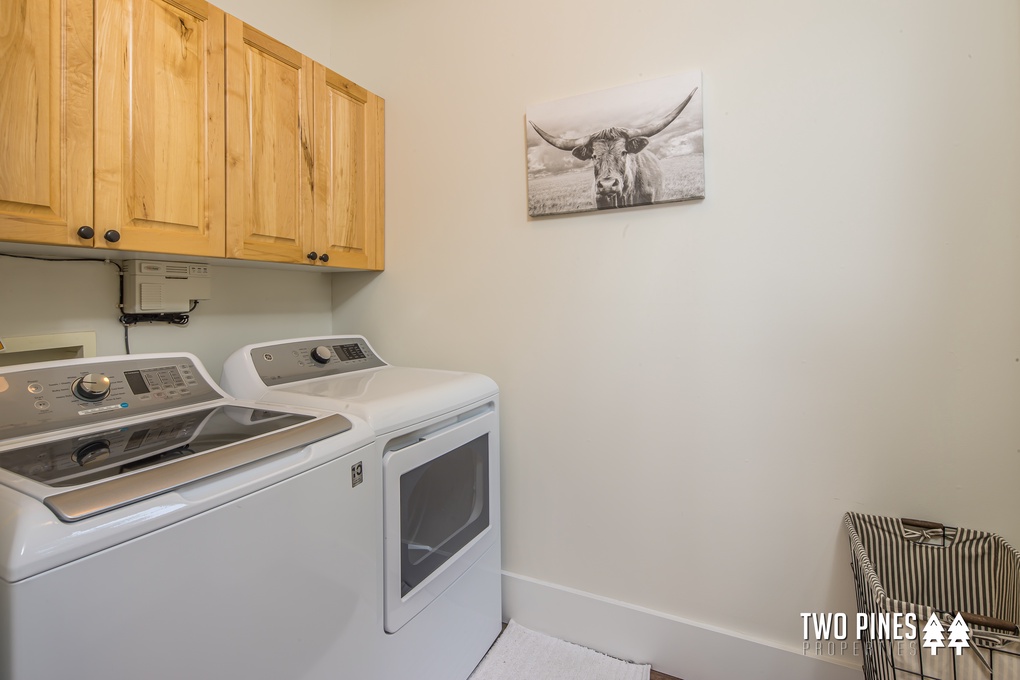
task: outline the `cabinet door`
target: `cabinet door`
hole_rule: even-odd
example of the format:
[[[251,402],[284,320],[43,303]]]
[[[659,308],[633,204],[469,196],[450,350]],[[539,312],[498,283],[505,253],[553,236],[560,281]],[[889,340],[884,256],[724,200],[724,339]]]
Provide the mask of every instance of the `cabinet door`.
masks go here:
[[[0,239],[63,245],[92,245],[92,240],[77,237],[78,227],[92,224],[93,95],[92,82],[92,0],[0,0]]]
[[[384,183],[384,107],[382,99],[319,64],[315,64],[315,123],[316,145],[315,182],[315,241],[317,251],[329,255],[329,266],[369,269],[383,269]]]
[[[111,248],[223,257],[225,240],[224,13],[201,0],[96,0],[96,122],[95,197],[96,245]],[[121,239],[112,244],[101,237],[108,229],[119,232]]]
[[[314,164],[311,132],[312,110],[312,61],[305,56],[234,18],[227,16],[227,115],[228,257],[281,262],[309,262],[306,255],[314,248],[312,238]]]

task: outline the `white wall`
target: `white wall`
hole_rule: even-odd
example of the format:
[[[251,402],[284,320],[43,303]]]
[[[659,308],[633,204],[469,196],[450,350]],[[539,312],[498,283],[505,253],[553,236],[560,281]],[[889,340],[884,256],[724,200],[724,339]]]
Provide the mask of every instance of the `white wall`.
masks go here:
[[[337,3],[330,0],[289,0],[285,3],[278,0],[217,0],[213,4],[270,36],[324,64],[329,65],[333,30],[336,23]]]
[[[791,649],[802,645],[800,612],[855,611],[841,515],[848,510],[928,518],[999,532],[1020,546],[1020,191],[1020,6],[1015,1],[869,0],[855,3],[651,0],[627,9],[609,0],[499,3],[374,1],[342,4],[331,45],[333,68],[387,98],[387,272],[334,278],[335,331],[364,332],[392,362],[481,371],[497,379],[503,394],[504,567],[508,572],[629,603]],[[700,202],[537,220],[526,217],[524,111],[529,104],[700,68],[704,74],[707,198]]]

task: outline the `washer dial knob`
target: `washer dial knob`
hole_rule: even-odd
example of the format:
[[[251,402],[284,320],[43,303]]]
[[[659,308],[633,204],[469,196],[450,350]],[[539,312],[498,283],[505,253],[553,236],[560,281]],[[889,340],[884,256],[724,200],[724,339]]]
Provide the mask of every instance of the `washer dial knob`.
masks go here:
[[[330,347],[320,345],[311,350],[310,355],[314,361],[320,364],[325,364],[329,362],[331,358]]]
[[[96,440],[83,445],[76,450],[72,455],[72,461],[83,467],[90,463],[99,461],[108,458],[111,452],[110,447],[110,442],[105,440]]]
[[[79,378],[72,383],[71,389],[74,396],[85,401],[101,401],[109,394],[111,385],[110,380],[107,376],[99,373],[90,373]]]

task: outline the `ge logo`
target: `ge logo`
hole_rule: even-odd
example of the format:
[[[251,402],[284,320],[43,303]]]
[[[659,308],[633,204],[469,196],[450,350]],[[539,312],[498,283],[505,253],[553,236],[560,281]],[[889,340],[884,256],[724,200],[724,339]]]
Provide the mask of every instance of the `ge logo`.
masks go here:
[[[355,464],[351,467],[352,489],[363,482],[363,464],[361,461]]]

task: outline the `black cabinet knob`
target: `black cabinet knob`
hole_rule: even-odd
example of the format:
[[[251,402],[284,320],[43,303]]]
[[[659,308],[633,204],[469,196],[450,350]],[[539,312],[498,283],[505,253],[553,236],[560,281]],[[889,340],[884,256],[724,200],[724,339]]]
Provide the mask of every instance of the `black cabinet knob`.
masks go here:
[[[324,253],[320,255],[318,259],[324,263],[328,262],[329,260],[329,255],[325,253]]]
[[[111,243],[115,243],[119,241],[121,237],[119,232],[111,229],[104,233],[104,239]]]
[[[88,240],[93,238],[95,234],[94,229],[90,226],[84,225],[79,227],[76,233],[79,238],[83,239]]]
[[[315,251],[312,251],[307,254],[306,258],[313,262],[317,259],[318,255]]]

